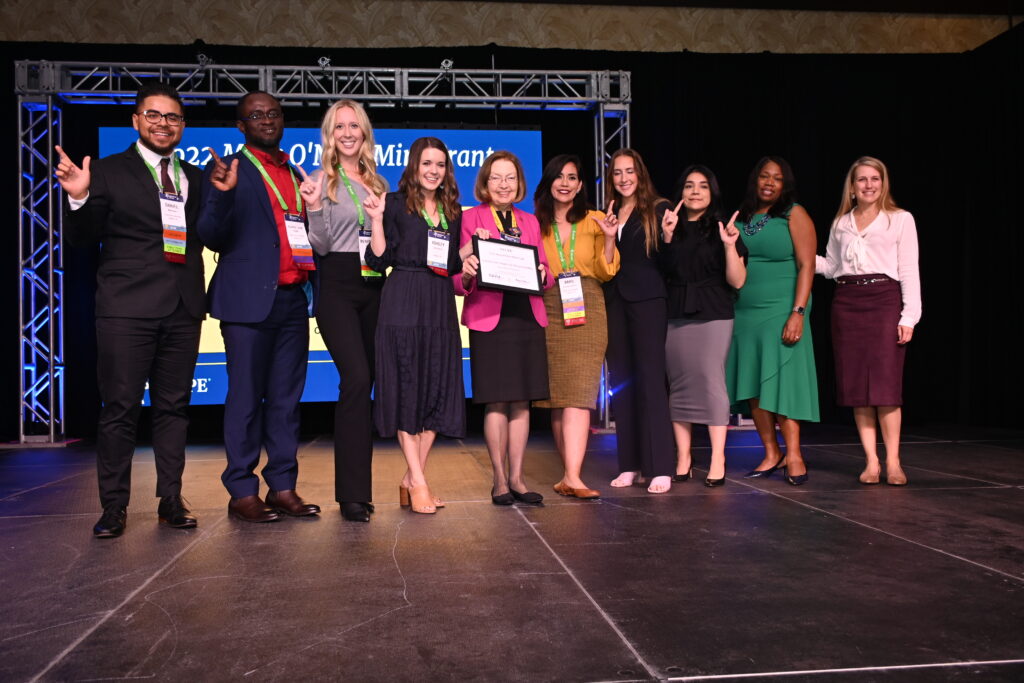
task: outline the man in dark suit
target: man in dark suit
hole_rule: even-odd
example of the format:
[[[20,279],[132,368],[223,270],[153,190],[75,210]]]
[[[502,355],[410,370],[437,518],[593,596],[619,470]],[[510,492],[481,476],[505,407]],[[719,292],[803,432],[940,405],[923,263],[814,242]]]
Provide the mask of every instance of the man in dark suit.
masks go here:
[[[74,246],[101,244],[96,296],[97,374],[102,403],[97,434],[98,483],[103,514],[93,529],[96,538],[120,537],[125,527],[138,416],[147,379],[151,397],[159,521],[175,528],[195,528],[196,521],[181,499],[181,481],[185,460],[187,413],[205,306],[202,247],[195,230],[200,204],[201,171],[173,154],[185,126],[182,103],[175,89],[160,83],[140,88],[131,120],[140,138],[125,151],[91,163],[88,156],[78,168],[58,146],[60,159],[56,174],[67,198],[63,224],[64,234]]]
[[[231,497],[228,508],[229,516],[248,522],[276,522],[281,513],[293,516],[317,515],[321,508],[303,501],[296,492],[300,400],[305,381],[309,339],[307,286],[313,269],[312,252],[305,234],[303,202],[299,187],[300,176],[279,146],[284,131],[282,106],[268,93],[252,92],[241,99],[237,108],[237,127],[245,135],[245,147],[222,160],[215,154],[204,175],[202,208],[198,228],[205,246],[221,253],[210,287],[210,313],[221,321],[229,382],[225,405],[224,434],[228,464],[221,478]],[[264,446],[269,459],[261,474],[270,488],[265,501],[259,497],[259,480],[254,472]]]

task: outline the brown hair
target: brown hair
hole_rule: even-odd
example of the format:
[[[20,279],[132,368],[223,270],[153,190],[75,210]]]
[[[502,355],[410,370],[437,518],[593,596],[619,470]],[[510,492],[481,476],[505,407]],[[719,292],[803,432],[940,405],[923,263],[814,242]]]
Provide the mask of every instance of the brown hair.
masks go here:
[[[522,165],[516,155],[509,151],[502,150],[491,153],[484,161],[477,175],[474,188],[474,197],[483,204],[490,204],[491,198],[487,186],[489,177],[494,163],[501,160],[509,161],[515,166],[517,177],[517,192],[512,203],[519,203],[525,196],[526,182]]]
[[[645,233],[645,248],[648,256],[657,249],[658,241],[659,223],[655,210],[657,205],[665,200],[659,196],[651,180],[650,175],[639,153],[631,148],[622,148],[613,153],[607,165],[605,189],[605,202],[606,208],[612,200],[620,204],[623,198],[614,186],[614,165],[617,158],[627,156],[633,160],[637,179],[637,188],[635,193],[636,201],[635,211],[639,213]]]
[[[427,149],[439,149],[444,153],[446,160],[445,176],[435,195],[447,218],[453,220],[461,216],[461,206],[459,202],[459,192],[453,170],[453,164],[447,148],[440,139],[433,137],[421,137],[414,141],[410,148],[407,164],[399,181],[399,191],[406,193],[406,206],[409,213],[418,214],[424,207],[425,199],[417,178],[418,169],[423,152]]]

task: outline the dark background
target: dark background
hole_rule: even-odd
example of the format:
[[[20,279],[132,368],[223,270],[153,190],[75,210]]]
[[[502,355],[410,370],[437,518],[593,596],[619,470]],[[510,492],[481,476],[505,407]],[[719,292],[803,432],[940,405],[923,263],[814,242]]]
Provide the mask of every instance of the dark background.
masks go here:
[[[1020,427],[1015,389],[1022,381],[1017,267],[1023,256],[1017,203],[1024,185],[1021,169],[1022,77],[1024,73],[1024,24],[963,55],[747,55],[541,50],[488,46],[467,48],[341,49],[250,48],[211,45],[155,46],[0,43],[0,87],[11,153],[0,177],[11,238],[0,268],[2,288],[0,351],[4,381],[0,399],[0,441],[18,438],[17,226],[16,121],[13,62],[22,59],[61,61],[195,63],[200,51],[219,64],[313,65],[324,55],[336,66],[435,68],[448,57],[457,68],[626,70],[632,73],[631,143],[645,158],[660,192],[669,194],[680,170],[691,162],[705,163],[717,172],[728,206],[738,205],[751,166],[764,154],[780,154],[790,161],[796,174],[799,199],[815,221],[822,254],[847,168],[860,155],[878,156],[889,166],[896,202],[914,214],[919,231],[924,312],[908,354],[905,385],[905,422]],[[69,249],[65,253],[66,433],[70,438],[94,435],[97,411],[92,310],[96,253]],[[459,111],[440,106],[433,109],[369,108],[375,124],[455,123],[542,126],[545,157],[573,151],[592,164],[592,114],[571,112]],[[833,284],[816,278],[812,313],[823,422],[850,423],[849,411],[834,407],[828,308]],[[131,106],[64,106],[64,146],[74,159],[96,152],[97,125],[130,125]],[[193,406],[193,438],[218,438],[221,408]],[[332,409],[328,404],[304,405],[303,430],[308,433],[330,432]],[[233,119],[230,108],[188,107],[189,125],[223,124]],[[289,124],[318,124],[324,107],[287,109]]]

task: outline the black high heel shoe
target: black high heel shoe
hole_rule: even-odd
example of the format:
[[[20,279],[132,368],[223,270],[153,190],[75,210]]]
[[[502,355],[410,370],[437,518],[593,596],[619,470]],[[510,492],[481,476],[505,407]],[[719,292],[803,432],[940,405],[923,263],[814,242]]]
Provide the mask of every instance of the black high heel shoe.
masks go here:
[[[724,486],[725,480],[724,476],[721,478],[714,479],[710,478],[706,478],[704,482],[704,486],[709,488],[713,487],[717,487]]]
[[[766,470],[753,470],[745,474],[743,478],[765,478],[769,476],[778,469],[783,466],[783,462],[787,456],[781,455],[779,459],[774,466]]]
[[[805,473],[800,475],[793,476],[788,473],[788,467],[785,476],[785,481],[789,484],[795,486],[800,486],[804,484],[808,481],[808,474],[805,470]]]
[[[687,473],[683,474],[674,474],[672,477],[672,482],[676,483],[688,481],[692,475],[692,464],[690,469]]]

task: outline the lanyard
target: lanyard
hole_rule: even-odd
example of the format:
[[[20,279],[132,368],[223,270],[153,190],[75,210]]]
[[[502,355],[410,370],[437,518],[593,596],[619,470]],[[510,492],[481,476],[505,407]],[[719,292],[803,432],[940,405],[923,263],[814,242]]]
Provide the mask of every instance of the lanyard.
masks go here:
[[[490,208],[495,225],[501,234],[506,234],[496,210],[492,204]],[[518,235],[516,219],[515,216],[514,211],[510,210],[511,222],[511,230],[510,234],[514,236]]]
[[[357,208],[358,214],[358,222],[361,229],[365,227],[365,214],[361,203],[358,199],[357,195],[344,169],[341,164],[337,164],[337,168],[351,199]]]
[[[174,168],[174,183],[177,194],[181,195],[181,189],[180,174],[181,172],[179,159],[176,154],[172,154],[171,157]],[[151,174],[159,190],[163,193],[163,185],[154,167],[150,165],[143,155],[137,150],[137,152]]]
[[[575,262],[575,246],[578,222],[572,224],[570,242],[570,251],[569,262],[567,263],[563,252],[563,248],[558,227],[556,223],[552,223],[552,232],[557,249],[560,262],[562,266],[563,272],[574,270]]]
[[[446,232],[448,231],[448,226],[443,209],[439,203],[437,209],[439,214],[441,229]],[[435,229],[436,227],[430,218],[424,206],[421,210],[422,215],[430,228]]]
[[[274,192],[279,202],[282,211],[288,214],[288,206],[274,182],[269,175],[262,164],[247,148],[243,146],[241,151],[244,156],[256,166],[265,181]],[[297,203],[296,214],[302,214],[302,200],[297,181],[295,175],[290,166],[288,166],[289,174],[293,182],[294,190]]]

